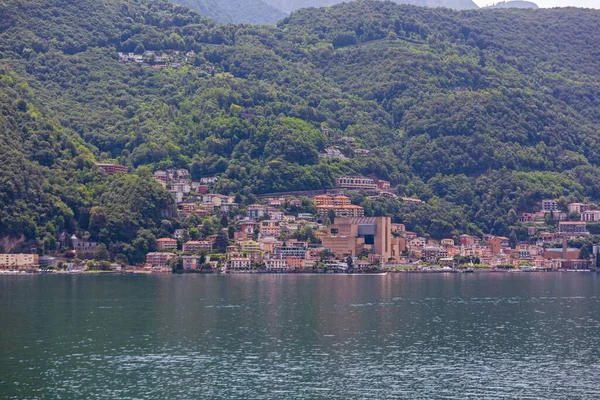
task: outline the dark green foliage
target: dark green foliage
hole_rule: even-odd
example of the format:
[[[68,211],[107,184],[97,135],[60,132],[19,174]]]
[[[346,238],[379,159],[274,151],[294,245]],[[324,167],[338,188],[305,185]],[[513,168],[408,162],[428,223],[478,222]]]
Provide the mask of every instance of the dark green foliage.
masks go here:
[[[226,229],[222,229],[218,232],[217,237],[214,246],[214,250],[217,252],[221,253],[225,253],[228,246],[229,246],[229,242],[228,233]]]
[[[573,200],[600,200],[600,79],[597,40],[600,35],[600,12],[588,10],[479,10],[463,12],[396,5],[390,2],[360,1],[323,9],[300,10],[276,26],[217,25],[188,9],[162,0],[112,0],[50,1],[0,0],[0,161],[0,237],[23,238],[40,246],[57,242],[61,233],[88,233],[108,246],[111,257],[126,255],[131,262],[143,260],[144,251],[155,249],[155,236],[169,231],[161,221],[171,219],[173,204],[169,194],[149,178],[152,170],[174,167],[189,168],[194,179],[219,174],[218,192],[239,194],[243,201],[268,192],[330,188],[340,174],[372,175],[398,186],[399,195],[420,197],[425,203],[360,199],[368,215],[388,215],[436,238],[465,233],[523,234],[515,218],[517,212],[533,210],[542,197],[564,197]],[[117,51],[131,51],[165,53],[195,51],[185,65],[157,70],[118,61]],[[355,155],[351,146],[336,144],[348,159],[326,160],[317,156],[329,143],[321,128],[327,127],[332,138],[353,137],[358,147],[372,151],[367,155]],[[108,177],[93,167],[94,161],[115,160],[138,172],[130,175]],[[192,238],[201,237],[200,230],[190,221]]]

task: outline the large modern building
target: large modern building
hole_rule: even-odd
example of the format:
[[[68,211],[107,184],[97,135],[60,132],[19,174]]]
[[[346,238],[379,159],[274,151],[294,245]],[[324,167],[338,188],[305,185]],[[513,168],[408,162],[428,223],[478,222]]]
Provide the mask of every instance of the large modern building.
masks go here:
[[[372,250],[373,253],[381,257],[384,261],[397,260],[405,249],[405,240],[400,237],[393,237],[391,229],[391,221],[390,217],[358,217],[354,218],[336,218],[335,224],[328,226],[328,236],[322,238],[323,247],[334,253],[338,259],[342,259],[348,256],[354,257],[358,255],[365,249]]]

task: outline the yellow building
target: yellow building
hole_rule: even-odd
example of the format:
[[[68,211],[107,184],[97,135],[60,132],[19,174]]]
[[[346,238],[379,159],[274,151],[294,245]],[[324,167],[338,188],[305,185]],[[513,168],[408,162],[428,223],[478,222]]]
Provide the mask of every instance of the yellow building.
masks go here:
[[[347,205],[327,206],[325,205],[316,207],[319,215],[323,217],[327,216],[328,212],[333,209],[336,217],[360,217],[364,216],[364,208],[360,206],[349,204],[351,205]]]

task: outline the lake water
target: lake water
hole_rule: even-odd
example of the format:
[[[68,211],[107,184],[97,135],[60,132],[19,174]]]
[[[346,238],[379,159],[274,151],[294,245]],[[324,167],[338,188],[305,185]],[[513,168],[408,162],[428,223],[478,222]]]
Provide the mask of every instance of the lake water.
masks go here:
[[[600,399],[600,275],[589,273],[478,273],[474,274],[410,274],[378,276],[261,275],[203,276],[0,276],[0,398],[19,399]]]

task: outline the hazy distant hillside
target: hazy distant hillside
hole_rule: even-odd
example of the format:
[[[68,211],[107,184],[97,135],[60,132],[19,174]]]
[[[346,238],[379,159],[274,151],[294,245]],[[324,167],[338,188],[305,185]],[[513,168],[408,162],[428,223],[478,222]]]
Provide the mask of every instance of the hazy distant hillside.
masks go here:
[[[170,0],[175,3],[187,6],[197,11],[202,15],[209,17],[220,23],[241,23],[274,24],[291,12],[303,8],[315,8],[331,6],[349,1],[339,0]],[[431,7],[442,7],[459,10],[478,9],[477,5],[471,0],[391,0],[395,3]]]
[[[528,1],[508,1],[506,2],[501,2],[494,5],[485,7],[486,8],[497,8],[506,9],[510,8],[531,9],[538,9],[539,7],[535,3]]]
[[[349,2],[342,0],[263,0],[266,2],[276,8],[285,12],[290,12],[301,8],[330,6],[344,2]],[[469,9],[476,9],[479,7],[471,0],[391,0],[396,3],[401,4],[406,4],[419,6],[438,7],[443,7],[460,10]]]
[[[267,24],[272,24],[285,17],[285,13],[273,7],[262,0],[171,0],[177,4],[181,4],[189,7],[197,11],[202,15],[213,18],[216,21],[222,23],[244,23]]]

